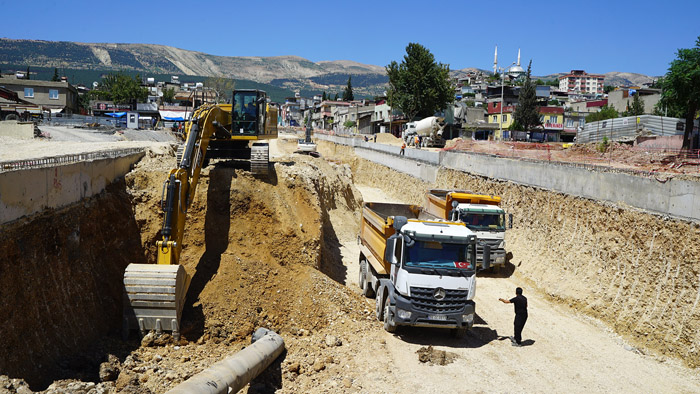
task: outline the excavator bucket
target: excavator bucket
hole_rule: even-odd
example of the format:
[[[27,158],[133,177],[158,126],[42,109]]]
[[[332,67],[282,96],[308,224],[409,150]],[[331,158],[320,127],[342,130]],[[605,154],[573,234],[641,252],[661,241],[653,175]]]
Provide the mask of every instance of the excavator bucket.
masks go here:
[[[125,292],[124,319],[124,336],[128,335],[129,330],[138,328],[143,336],[147,331],[154,330],[158,333],[165,331],[171,331],[175,340],[179,340],[180,332],[180,321],[188,285],[190,279],[184,268],[180,265],[146,264],[129,264],[125,270],[124,279]]]

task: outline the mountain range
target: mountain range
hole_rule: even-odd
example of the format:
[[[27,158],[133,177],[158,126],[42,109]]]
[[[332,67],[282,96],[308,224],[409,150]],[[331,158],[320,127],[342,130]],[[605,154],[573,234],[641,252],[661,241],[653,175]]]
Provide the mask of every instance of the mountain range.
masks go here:
[[[119,70],[137,72],[143,76],[171,74],[204,77],[226,77],[269,85],[289,91],[341,93],[347,84],[348,75],[352,77],[353,91],[356,97],[370,97],[384,93],[388,79],[382,66],[363,64],[348,60],[314,62],[295,56],[259,57],[241,57],[219,56],[161,45],[149,44],[85,43],[59,41],[21,40],[0,38],[0,64],[4,68],[25,66],[110,72]],[[615,72],[605,73],[607,85],[638,85],[656,79],[642,74]],[[451,70],[452,77],[459,77],[474,68]],[[557,78],[561,73],[540,77],[546,80]]]

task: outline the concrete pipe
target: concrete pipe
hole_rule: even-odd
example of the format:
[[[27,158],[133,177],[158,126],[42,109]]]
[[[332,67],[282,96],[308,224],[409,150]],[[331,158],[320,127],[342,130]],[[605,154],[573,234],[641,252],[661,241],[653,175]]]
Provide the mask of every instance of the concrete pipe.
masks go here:
[[[165,394],[225,394],[229,392],[237,392],[268,367],[284,350],[284,342],[281,336],[274,332],[263,328],[258,328],[253,335],[251,345],[232,356],[226,358],[187,380]]]

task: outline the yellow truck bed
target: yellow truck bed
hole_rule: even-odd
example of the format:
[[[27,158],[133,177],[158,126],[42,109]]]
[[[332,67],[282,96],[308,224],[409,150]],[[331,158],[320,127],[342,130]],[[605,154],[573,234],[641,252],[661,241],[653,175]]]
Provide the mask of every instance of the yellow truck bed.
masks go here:
[[[449,219],[449,214],[452,209],[452,202],[477,204],[500,205],[501,197],[496,196],[473,194],[468,191],[458,191],[450,190],[435,189],[427,191],[426,195],[425,211],[440,218]]]

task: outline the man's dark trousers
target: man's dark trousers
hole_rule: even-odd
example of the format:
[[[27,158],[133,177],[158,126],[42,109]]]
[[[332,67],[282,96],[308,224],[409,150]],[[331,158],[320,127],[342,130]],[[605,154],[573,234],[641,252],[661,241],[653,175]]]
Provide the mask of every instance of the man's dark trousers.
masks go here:
[[[519,344],[521,343],[521,334],[528,317],[528,315],[526,314],[517,314],[515,315],[514,324],[514,338],[516,343]]]

